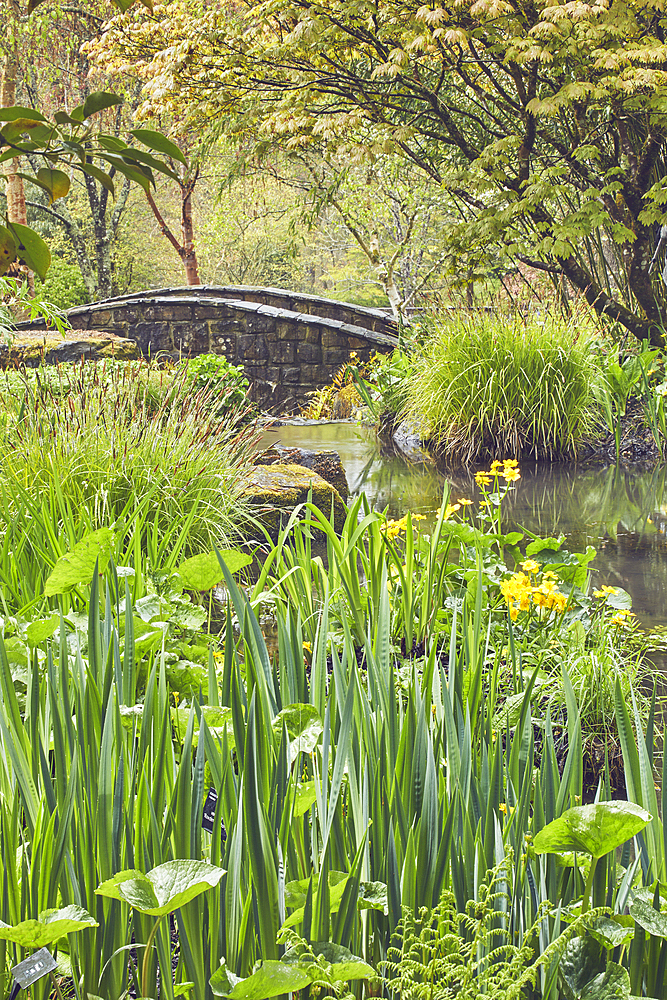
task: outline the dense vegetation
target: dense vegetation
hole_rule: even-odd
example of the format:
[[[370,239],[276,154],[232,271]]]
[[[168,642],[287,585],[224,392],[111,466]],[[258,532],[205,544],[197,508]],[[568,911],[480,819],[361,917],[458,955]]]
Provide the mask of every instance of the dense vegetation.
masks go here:
[[[338,528],[310,501],[293,510],[273,535],[250,515],[242,493],[258,436],[246,376],[221,357],[6,371],[0,382],[0,991],[9,997],[17,963],[45,946],[56,966],[30,986],[33,998],[244,1000],[319,996],[524,1000],[667,999],[667,753],[663,705],[650,658],[660,638],[642,629],[625,589],[589,580],[595,550],[507,523],[523,460],[623,452],[627,434],[649,442],[654,457],[667,449],[664,354],[665,148],[664,3],[420,4],[285,0],[220,5],[203,0],[108,4],[7,0],[0,47],[0,161],[6,181],[0,228],[0,337],[10,342],[17,315],[40,315],[63,332],[62,307],[150,285],[220,281],[285,285],[386,306],[397,321],[400,347],[363,365],[354,354],[308,404],[308,414],[370,417],[386,437],[404,420],[451,466],[484,463],[428,517],[373,511],[361,493]],[[620,521],[608,478],[599,475],[589,491],[615,532]]]

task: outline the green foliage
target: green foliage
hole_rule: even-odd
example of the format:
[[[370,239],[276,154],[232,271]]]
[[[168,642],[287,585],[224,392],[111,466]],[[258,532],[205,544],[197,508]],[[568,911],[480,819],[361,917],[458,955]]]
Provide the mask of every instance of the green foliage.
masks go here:
[[[423,907],[416,913],[410,908],[403,906],[401,918],[393,932],[386,960],[382,963],[387,989],[401,1000],[443,1000],[455,996],[464,1000],[476,1000],[483,993],[497,1000],[509,1000],[520,995],[525,972],[534,962],[534,951],[541,928],[542,913],[531,928],[526,928],[522,946],[515,944],[504,920],[500,916],[511,901],[506,891],[507,881],[511,876],[511,864],[504,861],[487,873],[476,894],[461,910],[453,893],[445,891],[433,910]]]
[[[15,322],[13,310],[24,310],[28,313],[31,320],[42,318],[46,321],[47,327],[54,327],[62,336],[69,327],[69,323],[61,312],[61,306],[59,302],[51,300],[43,290],[33,295],[27,282],[0,276],[0,342],[7,344],[11,343],[15,332]]]
[[[565,457],[576,453],[577,445],[595,430],[599,419],[595,393],[603,378],[601,367],[591,353],[588,338],[555,320],[519,322],[478,316],[474,322],[442,322],[427,340],[408,383],[408,412],[421,424],[449,460],[467,462],[493,453],[513,456],[530,455],[541,458]]]
[[[237,432],[235,410],[224,416],[216,415],[212,390],[189,391],[182,381],[154,391],[142,365],[83,365],[63,375],[50,373],[46,380],[26,380],[9,400],[12,411],[8,416],[6,435],[7,456],[0,477],[3,517],[13,533],[25,517],[31,519],[30,544],[37,551],[44,542],[49,545],[60,520],[76,525],[71,541],[114,520],[123,523],[139,512],[144,531],[166,540],[187,527],[184,555],[227,541],[244,512],[238,501],[241,476],[249,457],[253,431]]]
[[[185,364],[185,378],[187,386],[194,392],[204,391],[209,395],[213,411],[219,416],[245,407],[250,385],[242,367],[233,365],[224,356],[216,354],[202,354],[188,360]]]
[[[42,295],[60,309],[67,309],[84,304],[89,300],[79,267],[60,256],[54,256],[50,267],[40,289]]]

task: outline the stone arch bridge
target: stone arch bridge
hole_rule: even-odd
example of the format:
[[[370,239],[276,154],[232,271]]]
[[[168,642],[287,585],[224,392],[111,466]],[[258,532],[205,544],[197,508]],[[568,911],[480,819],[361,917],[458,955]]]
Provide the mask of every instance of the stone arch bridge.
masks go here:
[[[354,350],[365,361],[375,352],[388,352],[398,345],[397,323],[382,311],[281,289],[246,286],[194,286],[159,289],[135,293],[71,309],[67,314],[73,329],[110,334],[135,341],[144,356],[166,353],[173,357],[186,357],[208,352],[223,354],[231,362],[243,366],[252,384],[251,397],[265,409],[283,411],[297,408],[308,393],[327,383]],[[39,323],[19,324],[38,334]]]

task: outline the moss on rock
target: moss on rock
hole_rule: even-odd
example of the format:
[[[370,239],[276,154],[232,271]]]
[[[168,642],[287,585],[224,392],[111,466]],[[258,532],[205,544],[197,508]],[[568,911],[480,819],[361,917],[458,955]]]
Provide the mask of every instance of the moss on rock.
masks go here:
[[[34,367],[43,363],[48,364],[78,362],[82,357],[86,360],[97,360],[105,358],[114,358],[118,360],[130,360],[138,358],[140,353],[135,341],[103,332],[71,331],[66,339],[52,333],[37,335],[17,334],[9,346],[0,348],[0,368],[15,367],[21,366]]]
[[[311,502],[329,518],[333,507],[333,520],[335,531],[340,532],[346,516],[346,508],[338,491],[314,471],[295,464],[259,465],[252,468],[243,490],[242,499],[248,502],[252,513],[267,529],[272,535],[276,535],[296,506],[309,500],[309,493]]]

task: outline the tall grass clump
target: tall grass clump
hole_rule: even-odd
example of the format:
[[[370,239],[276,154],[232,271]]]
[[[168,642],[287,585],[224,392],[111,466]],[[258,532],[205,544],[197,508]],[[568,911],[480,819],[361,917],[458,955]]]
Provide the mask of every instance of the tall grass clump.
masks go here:
[[[185,552],[227,542],[244,513],[239,495],[254,436],[252,428],[240,432],[235,414],[217,416],[208,391],[190,392],[184,380],[173,382],[166,392],[159,392],[136,364],[113,366],[85,364],[69,375],[66,391],[50,379],[39,382],[25,381],[23,395],[13,393],[4,430],[4,459],[0,477],[0,507],[20,520],[28,507],[34,522],[35,502],[42,503],[44,518],[84,522],[86,530],[110,524],[141,508],[146,530],[170,535],[175,525],[191,519]]]
[[[599,419],[594,390],[604,381],[600,364],[592,352],[589,336],[556,319],[511,320],[480,315],[472,319],[441,323],[428,338],[408,386],[408,412],[422,424],[435,444],[449,458],[466,463],[488,455],[528,455],[538,458],[561,458],[575,454],[579,443],[594,431]]]

